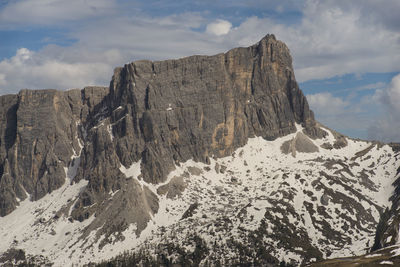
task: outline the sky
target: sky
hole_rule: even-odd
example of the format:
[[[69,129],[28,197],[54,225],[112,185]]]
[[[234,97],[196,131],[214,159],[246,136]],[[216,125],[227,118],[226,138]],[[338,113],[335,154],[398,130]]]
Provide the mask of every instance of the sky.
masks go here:
[[[53,88],[62,90],[93,85],[108,85],[115,67],[140,59],[158,60],[184,57],[195,54],[210,55],[223,52],[235,47],[252,45],[269,33],[275,34],[276,38],[286,43],[291,51],[296,78],[318,120],[325,125],[351,137],[389,142],[400,142],[400,15],[400,0],[280,0],[180,0],[130,0],[0,0],[0,95],[15,93],[24,88],[35,89]]]

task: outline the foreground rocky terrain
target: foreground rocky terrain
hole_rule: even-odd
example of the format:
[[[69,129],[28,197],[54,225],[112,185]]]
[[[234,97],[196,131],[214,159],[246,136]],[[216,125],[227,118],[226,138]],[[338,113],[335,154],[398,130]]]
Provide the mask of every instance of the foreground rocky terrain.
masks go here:
[[[238,48],[213,56],[198,56],[158,62],[137,61],[116,69],[109,88],[91,87],[66,91],[46,90],[23,90],[17,95],[0,96],[0,252],[0,262],[9,264],[27,261],[39,264],[51,263],[55,266],[81,265],[106,260],[125,252],[163,264],[176,263],[183,265],[216,265],[251,264],[256,265],[303,264],[330,258],[357,255],[398,243],[398,182],[400,166],[398,146],[350,139],[317,123],[304,96],[296,83],[288,48],[272,35],[268,35],[258,43],[248,48]]]

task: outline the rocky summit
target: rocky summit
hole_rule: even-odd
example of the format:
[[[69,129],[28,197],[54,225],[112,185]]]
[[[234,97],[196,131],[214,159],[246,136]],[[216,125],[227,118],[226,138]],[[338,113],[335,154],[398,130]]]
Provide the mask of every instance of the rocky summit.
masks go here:
[[[267,35],[255,45],[211,56],[193,56],[176,60],[156,61],[136,61],[115,70],[109,87],[89,87],[65,91],[49,90],[22,90],[16,95],[0,95],[0,264],[11,266],[26,263],[59,266],[109,264],[122,267],[123,262],[133,265],[155,264],[161,266],[217,266],[221,265],[270,266],[307,264],[329,258],[359,255],[397,243],[399,230],[400,150],[398,145],[350,139],[318,123],[295,79],[289,49],[272,35]]]

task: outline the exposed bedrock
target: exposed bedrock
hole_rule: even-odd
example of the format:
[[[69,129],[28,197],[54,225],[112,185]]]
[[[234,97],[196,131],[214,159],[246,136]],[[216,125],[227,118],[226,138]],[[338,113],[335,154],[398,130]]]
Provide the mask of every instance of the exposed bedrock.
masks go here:
[[[70,218],[82,221],[96,214],[96,218],[87,230],[96,228],[124,230],[131,223],[136,223],[139,233],[145,226],[151,215],[157,212],[158,207],[156,194],[146,187],[140,186],[135,176],[132,181],[120,170],[121,166],[128,168],[140,160],[141,178],[145,183],[156,184],[164,181],[176,165],[190,159],[207,163],[210,157],[220,157],[229,155],[236,149],[246,144],[249,137],[260,136],[269,140],[295,132],[297,123],[302,125],[310,138],[320,138],[326,133],[317,126],[306,99],[296,83],[289,51],[284,43],[275,39],[274,35],[268,35],[255,45],[245,48],[238,48],[212,56],[193,56],[176,60],[157,61],[137,61],[116,69],[109,87],[90,87],[62,92],[54,90],[23,90],[17,95],[0,96],[0,215],[4,216],[13,211],[21,200],[30,195],[31,200],[36,200],[62,186],[66,180],[65,168],[72,166],[72,157],[79,158],[76,177],[68,177],[67,182],[87,180],[88,184],[74,205]],[[107,209],[116,205],[116,201],[131,209],[123,212],[110,213]],[[305,138],[300,138],[295,145],[310,147],[300,142]],[[113,201],[108,201],[111,192],[117,194]],[[104,225],[104,217],[113,217]]]

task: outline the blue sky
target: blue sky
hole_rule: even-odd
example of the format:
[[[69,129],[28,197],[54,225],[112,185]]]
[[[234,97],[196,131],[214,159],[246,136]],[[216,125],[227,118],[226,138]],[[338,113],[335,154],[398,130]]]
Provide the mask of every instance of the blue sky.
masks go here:
[[[216,54],[238,46],[248,46],[255,43],[268,33],[272,33],[287,44],[292,54],[296,77],[318,120],[329,127],[353,137],[400,142],[400,34],[400,0],[377,1],[373,0],[280,0],[241,0],[191,0],[174,1],[170,0],[126,1],[120,0],[2,0],[0,4],[0,94],[14,93],[23,88],[54,88],[58,89],[81,88],[87,85],[108,85],[115,67],[134,60],[145,59],[157,60],[187,56],[194,54]]]

